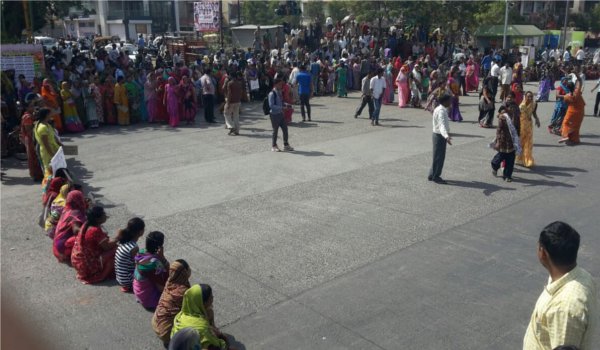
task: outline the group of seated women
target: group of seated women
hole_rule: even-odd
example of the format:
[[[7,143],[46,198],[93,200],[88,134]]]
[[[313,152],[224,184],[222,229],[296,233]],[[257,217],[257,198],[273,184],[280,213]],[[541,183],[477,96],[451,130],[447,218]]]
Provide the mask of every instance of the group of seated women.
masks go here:
[[[44,210],[40,219],[46,233],[53,241],[53,253],[59,262],[71,265],[76,271],[77,278],[84,284],[95,284],[106,280],[115,278],[122,292],[134,294],[137,301],[146,309],[154,312],[151,323],[154,331],[165,347],[172,350],[195,349],[232,349],[228,344],[226,336],[216,328],[214,320],[212,288],[205,284],[190,285],[191,268],[185,260],[181,259],[170,262],[164,257],[164,247],[165,235],[157,230],[146,234],[144,250],[139,248],[138,241],[145,234],[145,222],[140,218],[135,217],[129,220],[126,227],[118,231],[112,240],[102,226],[108,218],[103,207],[95,204],[91,200],[86,198],[80,185],[72,183],[66,169],[58,169],[53,176],[50,171],[43,182],[44,192],[42,198]]]

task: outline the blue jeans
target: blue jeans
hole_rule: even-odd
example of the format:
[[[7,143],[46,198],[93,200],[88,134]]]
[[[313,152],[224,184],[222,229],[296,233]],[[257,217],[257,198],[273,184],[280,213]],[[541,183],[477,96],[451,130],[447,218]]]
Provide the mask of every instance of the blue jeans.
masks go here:
[[[382,97],[378,97],[380,98],[373,98],[374,106],[373,116],[372,117],[373,121],[378,122],[379,118],[380,111],[381,109]]]
[[[311,75],[313,87],[314,94],[317,94],[319,91],[319,77],[318,73],[317,75],[312,74],[314,75]]]

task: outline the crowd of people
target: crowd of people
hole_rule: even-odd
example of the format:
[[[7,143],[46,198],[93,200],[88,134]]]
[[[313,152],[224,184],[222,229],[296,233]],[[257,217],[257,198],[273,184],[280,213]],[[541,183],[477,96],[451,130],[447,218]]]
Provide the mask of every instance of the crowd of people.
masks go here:
[[[548,101],[550,92],[556,89],[556,106],[547,129],[561,136],[559,142],[575,145],[580,142],[579,133],[584,114],[582,92],[585,79],[580,63],[567,57],[544,58],[544,72],[537,94],[524,90],[524,72],[517,49],[509,51],[461,47],[458,55],[452,42],[442,39],[439,30],[429,35],[421,28],[389,30],[381,39],[367,24],[350,23],[293,29],[282,38],[274,38],[257,28],[251,48],[218,51],[189,62],[180,51],[163,50],[155,59],[142,50],[133,61],[117,43],[109,50],[98,46],[88,56],[64,44],[46,52],[46,78],[28,82],[23,75],[16,78],[9,71],[2,74],[3,124],[21,127],[21,138],[27,152],[30,177],[42,182],[44,210],[39,221],[53,242],[53,253],[59,262],[70,264],[82,283],[93,284],[115,277],[123,292],[132,293],[143,307],[154,311],[152,326],[165,347],[196,342],[203,349],[228,348],[226,337],[215,327],[211,286],[190,284],[191,269],[185,260],[168,261],[164,254],[165,234],[155,231],[146,234],[144,250],[137,243],[146,233],[143,219],[133,218],[111,239],[101,226],[108,218],[103,208],[87,199],[81,186],[73,182],[67,169],[51,169],[51,159],[62,145],[60,133],[80,133],[88,128],[139,123],[163,123],[175,128],[183,123],[192,125],[201,109],[206,123],[216,123],[215,110],[222,113],[229,136],[240,135],[240,105],[245,102],[262,100],[265,115],[269,115],[273,129],[271,150],[278,153],[278,129],[283,131],[284,151],[294,151],[287,138],[294,105],[299,105],[302,121],[312,121],[310,101],[313,96],[335,96],[345,98],[350,90],[361,91],[361,101],[353,116],[358,119],[367,105],[370,124],[377,127],[382,105],[424,109],[433,114],[433,163],[428,179],[437,183],[446,183],[441,177],[447,144],[451,144],[449,121],[459,122],[464,119],[460,109],[460,97],[474,93],[479,95],[479,126],[493,129],[496,116],[496,138],[491,145],[497,152],[491,162],[493,175],[503,168],[502,178],[510,183],[515,163],[529,168],[533,166],[533,128],[541,125],[536,103]],[[500,105],[496,113],[497,94]],[[598,113],[598,96],[594,112]]]

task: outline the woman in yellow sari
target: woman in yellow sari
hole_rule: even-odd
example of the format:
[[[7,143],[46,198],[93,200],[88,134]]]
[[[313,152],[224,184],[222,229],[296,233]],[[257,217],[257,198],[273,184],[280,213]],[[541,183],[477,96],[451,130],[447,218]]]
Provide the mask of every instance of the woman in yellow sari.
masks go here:
[[[45,224],[45,231],[49,238],[53,239],[54,237],[56,226],[60,218],[66,203],[66,198],[70,189],[70,184],[66,184],[62,186],[58,195],[52,202],[50,208],[50,212],[46,219]]]
[[[79,118],[76,106],[75,99],[71,91],[71,86],[69,82],[63,81],[61,85],[61,89],[60,94],[63,101],[63,113],[65,124],[65,129],[70,132],[79,132],[84,131],[84,126]]]
[[[522,149],[522,153],[516,157],[516,164],[518,164],[530,168],[534,166],[534,159],[532,154],[533,142],[533,123],[532,116],[535,121],[536,127],[540,128],[540,122],[537,115],[537,104],[534,100],[532,91],[528,91],[525,95],[525,98],[519,107],[520,109],[520,140]]]
[[[118,115],[118,125],[130,125],[129,106],[129,102],[126,88],[124,84],[126,80],[121,76],[119,76],[116,83],[114,90],[114,103],[116,107]]]
[[[172,339],[178,331],[187,328],[192,328],[198,332],[200,336],[200,342],[199,347],[203,349],[219,349],[224,350],[229,348],[222,333],[214,326],[214,322],[212,308],[213,299],[211,286],[207,285],[194,285],[185,292],[181,311],[176,315],[171,333]]]

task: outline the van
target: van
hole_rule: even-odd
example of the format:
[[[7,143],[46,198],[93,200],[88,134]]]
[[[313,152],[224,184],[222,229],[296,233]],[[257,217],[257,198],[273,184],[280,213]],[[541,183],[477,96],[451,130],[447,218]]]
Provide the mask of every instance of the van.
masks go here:
[[[34,44],[43,46],[48,50],[52,49],[52,47],[58,47],[58,42],[56,39],[49,37],[40,36],[36,36],[35,38],[34,36]]]

